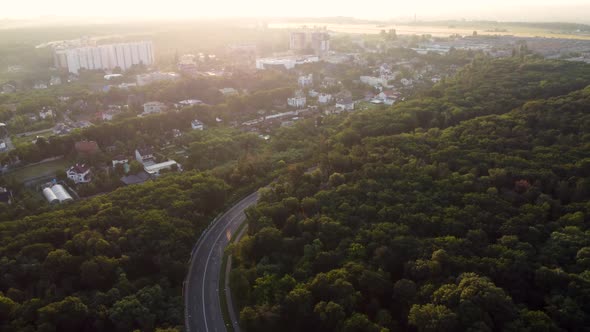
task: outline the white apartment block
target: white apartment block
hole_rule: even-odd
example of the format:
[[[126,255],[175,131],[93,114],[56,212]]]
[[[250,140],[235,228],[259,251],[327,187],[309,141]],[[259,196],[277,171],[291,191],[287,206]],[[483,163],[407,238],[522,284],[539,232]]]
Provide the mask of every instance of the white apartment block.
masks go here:
[[[83,68],[91,70],[111,70],[118,67],[122,70],[128,70],[132,65],[143,64],[147,66],[154,64],[154,54],[153,43],[149,41],[90,46],[71,48],[58,48],[54,49],[54,63],[57,68],[67,68],[70,73],[78,74],[79,70]]]

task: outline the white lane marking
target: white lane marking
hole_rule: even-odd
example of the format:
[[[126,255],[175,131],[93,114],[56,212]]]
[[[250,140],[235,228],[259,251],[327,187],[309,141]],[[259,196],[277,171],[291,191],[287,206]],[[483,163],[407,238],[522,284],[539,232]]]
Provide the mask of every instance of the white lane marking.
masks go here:
[[[215,249],[215,245],[220,238],[224,233],[220,231],[220,233],[215,240],[208,255],[204,269],[204,274],[202,284],[202,300],[203,316],[205,327],[205,331],[209,331],[207,321],[206,309],[205,304],[205,284],[207,273],[208,264],[213,251]],[[225,226],[221,227],[224,228],[231,225],[236,218],[240,217],[245,212],[241,211],[237,216],[234,216]],[[240,206],[242,202],[240,202],[234,207]],[[244,201],[246,201],[251,197],[247,197]],[[224,218],[225,214],[220,218],[220,219]],[[229,209],[228,213],[232,210],[233,209]],[[211,230],[214,228],[212,226]]]

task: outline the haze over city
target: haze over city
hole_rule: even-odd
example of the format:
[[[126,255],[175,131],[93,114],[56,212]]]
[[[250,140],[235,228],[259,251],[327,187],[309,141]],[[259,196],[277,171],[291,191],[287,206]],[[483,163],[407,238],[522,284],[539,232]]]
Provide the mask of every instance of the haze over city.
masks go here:
[[[590,0],[92,0],[3,0],[0,13],[0,332],[451,332],[474,331],[537,332],[588,331],[590,319]]]
[[[155,1],[143,1],[135,0],[127,1],[107,0],[101,1],[99,5],[72,0],[43,1],[39,0],[27,0],[12,3],[1,10],[0,18],[17,19],[53,16],[64,17],[92,17],[146,19],[213,17],[268,17],[272,16],[289,17],[321,17],[348,16],[371,19],[413,19],[415,15],[422,20],[461,19],[476,20],[521,21],[561,21],[585,23],[589,21],[590,3],[585,0],[507,0],[485,1],[453,0],[449,1],[423,0],[410,1],[372,0],[361,2],[328,0],[328,1],[303,0],[284,6],[273,0],[256,0],[252,1],[230,0],[209,2],[185,0]]]

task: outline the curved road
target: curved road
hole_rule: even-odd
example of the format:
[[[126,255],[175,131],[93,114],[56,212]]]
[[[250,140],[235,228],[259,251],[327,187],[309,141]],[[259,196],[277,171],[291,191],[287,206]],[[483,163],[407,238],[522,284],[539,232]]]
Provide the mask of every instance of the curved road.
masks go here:
[[[188,332],[226,332],[219,296],[219,283],[221,271],[221,264],[225,248],[228,244],[232,236],[245,219],[244,210],[257,202],[259,193],[255,192],[240,201],[222,215],[202,236],[191,256],[189,272],[184,285],[185,315],[185,325]]]

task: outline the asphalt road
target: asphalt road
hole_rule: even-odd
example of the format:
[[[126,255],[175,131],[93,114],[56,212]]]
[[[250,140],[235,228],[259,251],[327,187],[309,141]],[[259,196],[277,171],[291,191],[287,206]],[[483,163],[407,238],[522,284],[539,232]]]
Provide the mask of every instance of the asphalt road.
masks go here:
[[[256,203],[259,194],[255,192],[242,200],[226,211],[202,237],[192,254],[188,275],[184,286],[185,314],[185,325],[188,332],[226,332],[219,296],[219,283],[221,272],[221,266],[224,250],[234,233],[245,219],[244,209]]]

